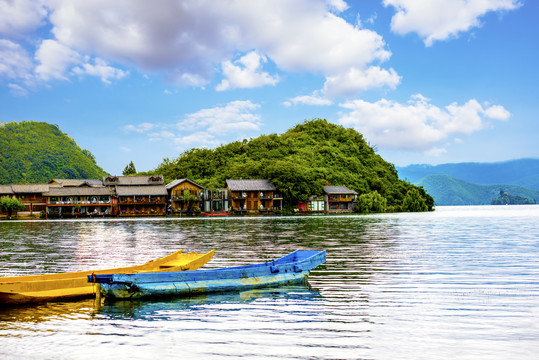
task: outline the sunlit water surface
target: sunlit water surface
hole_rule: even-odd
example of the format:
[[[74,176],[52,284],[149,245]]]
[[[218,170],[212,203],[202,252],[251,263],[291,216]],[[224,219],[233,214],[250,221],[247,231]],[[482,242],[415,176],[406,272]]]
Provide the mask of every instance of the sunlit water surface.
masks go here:
[[[0,276],[7,276],[101,268],[138,264],[177,250],[204,252],[216,248],[216,256],[204,269],[254,263],[281,256],[295,249],[327,249],[327,263],[311,272],[308,286],[262,290],[161,301],[120,302],[97,307],[93,300],[18,308],[0,309],[0,358],[5,359],[173,359],[256,358],[307,359],[536,359],[539,353],[539,206],[501,206],[497,207],[442,207],[431,213],[351,216],[268,217],[64,221],[0,222]]]

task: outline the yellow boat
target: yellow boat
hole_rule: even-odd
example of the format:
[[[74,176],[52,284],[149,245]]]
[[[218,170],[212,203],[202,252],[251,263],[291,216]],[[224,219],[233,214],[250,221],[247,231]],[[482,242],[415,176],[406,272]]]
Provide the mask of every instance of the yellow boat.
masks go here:
[[[96,285],[87,282],[87,276],[93,274],[97,275],[115,273],[132,274],[130,273],[175,271],[196,270],[211,260],[216,250],[212,250],[206,254],[192,253],[184,253],[180,250],[176,252],[141,265],[111,269],[37,275],[0,278],[0,306],[56,301],[74,300],[93,297],[96,293]]]

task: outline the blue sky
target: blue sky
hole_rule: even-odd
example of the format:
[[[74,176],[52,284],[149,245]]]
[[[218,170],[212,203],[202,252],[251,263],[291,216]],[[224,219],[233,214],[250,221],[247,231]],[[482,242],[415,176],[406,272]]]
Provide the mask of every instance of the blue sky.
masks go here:
[[[32,120],[56,124],[82,147],[91,151],[105,171],[118,175],[131,160],[139,171],[153,170],[164,158],[176,158],[181,152],[194,147],[212,147],[269,133],[280,133],[308,119],[319,118],[358,130],[383,158],[399,166],[418,163],[489,162],[539,156],[537,115],[539,111],[539,2],[530,0],[384,0],[354,1],[332,0],[219,0],[166,0],[155,2],[140,0],[0,0],[0,122]]]

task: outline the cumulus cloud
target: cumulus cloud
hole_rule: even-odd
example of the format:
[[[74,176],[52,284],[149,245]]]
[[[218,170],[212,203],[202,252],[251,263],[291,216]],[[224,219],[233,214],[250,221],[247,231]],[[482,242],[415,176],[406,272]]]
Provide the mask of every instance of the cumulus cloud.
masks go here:
[[[5,78],[11,80],[28,79],[31,75],[33,64],[32,60],[27,51],[18,44],[8,40],[0,39],[0,78]]]
[[[275,85],[278,81],[278,76],[271,76],[266,72],[262,72],[262,64],[267,62],[267,58],[259,54],[255,51],[250,52],[233,63],[229,61],[223,62],[222,67],[225,78],[216,88],[216,90],[220,91],[238,88],[253,88],[268,85]]]
[[[47,10],[43,1],[29,0],[0,0],[0,34],[8,37],[19,38],[21,34],[26,33],[42,25],[47,14]]]
[[[461,105],[453,103],[444,108],[440,108],[430,103],[430,99],[418,94],[413,96],[406,104],[384,99],[372,103],[362,100],[349,101],[339,105],[347,111],[339,120],[342,125],[352,127],[363,134],[372,143],[389,148],[401,149],[422,150],[432,153],[441,153],[445,150],[434,146],[452,136],[459,135],[469,135],[484,128],[487,119],[506,120],[510,115],[508,111],[499,105],[480,104],[477,100],[472,99]]]
[[[212,108],[203,109],[187,115],[184,120],[177,124],[178,129],[184,131],[204,130],[215,135],[221,135],[239,132],[250,131],[256,131],[260,129],[261,122],[260,115],[253,113],[260,105],[247,101],[241,101],[233,101],[225,105]]]
[[[65,45],[57,41],[48,39],[43,41],[36,52],[35,57],[38,63],[35,69],[36,76],[42,80],[61,79],[66,80],[68,77],[67,73],[70,68],[82,60],[82,56],[77,52]]]
[[[401,78],[393,69],[385,70],[377,66],[373,66],[363,70],[352,67],[347,71],[334,76],[328,76],[324,85],[323,91],[327,96],[331,97],[339,95],[345,95],[352,96],[360,92],[373,88],[377,88],[386,86],[394,90],[400,82]]]
[[[48,39],[43,41],[36,52],[35,57],[38,64],[34,71],[37,78],[44,81],[55,79],[67,80],[71,74],[96,76],[101,78],[104,83],[110,84],[112,79],[120,79],[126,76],[128,73],[122,70],[110,66],[103,60],[99,58],[94,59],[93,65],[89,56],[81,56],[78,52],[63,44],[55,40]]]
[[[426,46],[430,46],[436,41],[446,40],[449,38],[458,36],[459,33],[468,31],[473,28],[481,26],[480,17],[489,12],[496,12],[513,10],[521,6],[520,0],[384,0],[384,6],[393,6],[397,12],[393,17],[391,23],[391,28],[393,32],[403,35],[411,32],[415,32],[423,39]]]
[[[357,27],[348,23],[336,14],[346,9],[348,4],[341,0],[264,0],[253,2],[249,0],[235,1],[183,0],[163,3],[159,6],[144,0],[118,0],[113,2],[106,0],[81,1],[59,0],[54,3],[50,19],[56,40],[82,54],[89,54],[117,63],[134,65],[145,70],[165,71],[167,78],[183,85],[204,86],[211,81],[217,64],[221,64],[225,80],[218,86],[219,90],[275,84],[278,79],[261,70],[260,65],[269,59],[280,69],[287,71],[312,72],[331,77],[345,76],[352,68],[357,72],[368,71],[373,62],[379,63],[388,60],[391,54],[380,35],[373,31]],[[377,87],[394,84],[394,71],[390,70],[392,77],[379,70],[382,80],[365,82],[367,75],[357,77],[363,82],[356,88],[363,89],[372,84]],[[238,60],[231,62],[237,52],[248,54]],[[338,93],[339,88],[333,87],[333,92]]]

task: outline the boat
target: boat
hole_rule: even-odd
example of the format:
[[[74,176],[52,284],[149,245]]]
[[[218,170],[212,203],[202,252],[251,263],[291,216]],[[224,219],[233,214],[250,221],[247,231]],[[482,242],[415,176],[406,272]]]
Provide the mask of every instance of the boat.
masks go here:
[[[278,259],[252,265],[206,270],[201,270],[178,272],[162,272],[131,274],[108,274],[88,276],[88,282],[93,283],[98,283],[100,287],[100,295],[107,300],[133,300],[149,298],[176,296],[191,296],[206,293],[214,293],[234,291],[242,291],[256,288],[281,286],[305,283],[310,270],[326,262],[326,251],[304,250],[297,250]]]
[[[95,297],[97,287],[93,284],[87,282],[87,276],[96,276],[100,274],[121,273],[169,272],[193,271],[204,265],[212,259],[215,249],[205,254],[195,253],[184,253],[180,250],[163,257],[140,265],[110,269],[36,275],[9,277],[0,278],[0,307],[32,303],[73,300]]]

